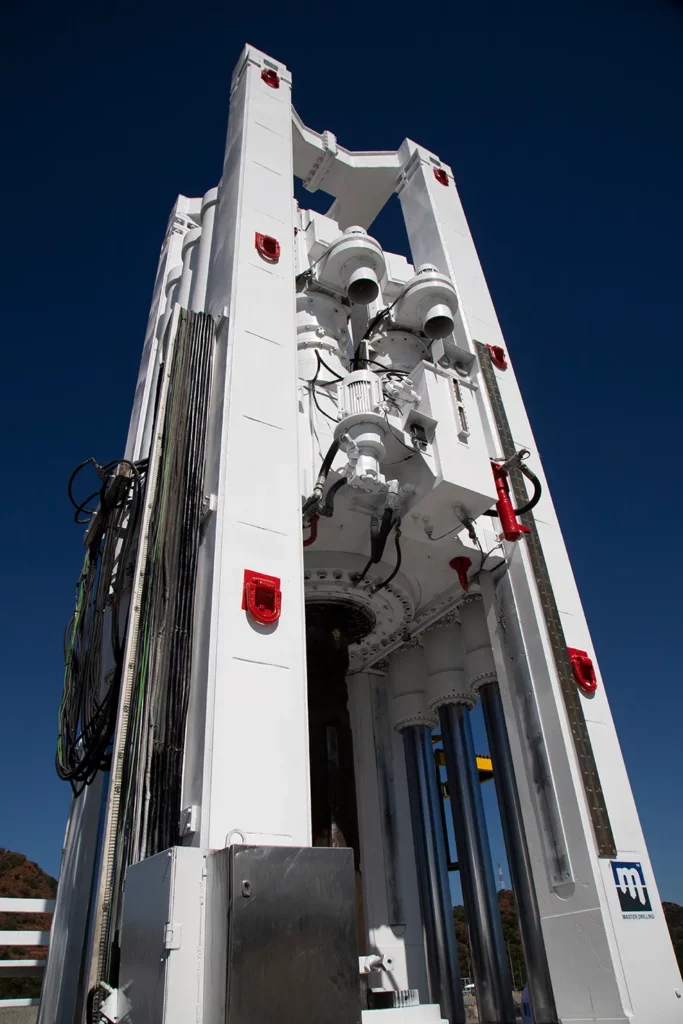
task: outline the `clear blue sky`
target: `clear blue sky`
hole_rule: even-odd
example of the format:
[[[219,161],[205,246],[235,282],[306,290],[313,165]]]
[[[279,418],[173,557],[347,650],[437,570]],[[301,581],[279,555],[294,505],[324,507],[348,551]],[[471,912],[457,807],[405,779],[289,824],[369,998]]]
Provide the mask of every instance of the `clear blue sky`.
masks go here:
[[[409,135],[452,165],[531,416],[582,593],[663,897],[683,903],[681,780],[682,759],[681,634],[681,378],[682,100],[683,8],[663,0],[582,0],[548,3],[347,4],[319,5],[138,2],[47,4],[9,0],[0,29],[3,107],[2,396],[3,490],[2,515],[2,702],[0,706],[0,845],[22,851],[56,874],[70,791],[53,772],[56,715],[62,684],[62,636],[82,555],[81,530],[73,525],[64,487],[72,467],[91,454],[104,462],[122,453],[157,258],[170,206],[178,192],[200,197],[220,175],[231,70],[246,39],[290,65],[296,105],[306,124],[333,131],[347,148],[394,149]],[[390,217],[385,217],[382,240],[390,251],[404,245]],[[500,835],[493,831],[494,859],[503,859]]]

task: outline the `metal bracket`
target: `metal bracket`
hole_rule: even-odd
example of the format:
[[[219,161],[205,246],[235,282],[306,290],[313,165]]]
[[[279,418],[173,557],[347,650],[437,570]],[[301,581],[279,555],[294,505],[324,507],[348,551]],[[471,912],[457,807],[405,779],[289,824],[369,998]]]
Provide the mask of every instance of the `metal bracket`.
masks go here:
[[[109,1022],[109,1024],[117,1024],[127,1014],[129,1007],[127,1001],[119,989],[112,988],[105,983],[100,983],[99,987],[107,993],[107,996],[101,1004],[98,1012],[100,1021]]]
[[[183,837],[196,833],[197,829],[199,809],[197,805],[192,805],[182,809],[179,822],[179,828],[180,836]]]
[[[303,183],[303,187],[310,192],[314,192],[318,190],[337,155],[338,149],[336,136],[331,131],[324,131],[322,134],[322,141],[323,151],[311,170],[309,176]]]
[[[164,932],[164,947],[167,951],[179,949],[182,943],[182,925],[175,922],[166,924]]]
[[[217,494],[211,494],[209,495],[204,495],[202,502],[200,525],[204,525],[212,514],[217,510]]]

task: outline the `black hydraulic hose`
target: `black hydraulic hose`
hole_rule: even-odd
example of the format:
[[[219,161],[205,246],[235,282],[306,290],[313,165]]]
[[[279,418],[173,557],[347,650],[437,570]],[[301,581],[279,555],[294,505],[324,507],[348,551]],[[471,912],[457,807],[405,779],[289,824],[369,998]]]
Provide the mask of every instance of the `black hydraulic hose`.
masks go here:
[[[376,513],[371,517],[371,555],[361,573],[354,581],[353,586],[358,586],[365,578],[372,565],[381,561],[389,534],[392,528],[396,523],[397,537],[400,536],[400,520],[392,509],[385,508],[381,521]],[[391,576],[376,588],[373,593],[380,589],[393,579],[400,566],[400,546],[397,538],[397,550],[398,566]]]
[[[361,354],[362,349],[365,343],[370,340],[375,329],[383,319],[387,316],[397,300],[395,300],[391,305],[385,308],[376,314],[369,323],[355,351],[352,363],[352,371],[359,369],[359,363],[361,360],[366,361]]]
[[[514,510],[517,515],[523,514],[532,510],[539,502],[542,492],[542,486],[540,480],[533,471],[528,468],[525,464],[521,463],[520,468],[521,472],[532,482],[534,488],[534,492],[531,499],[525,504],[519,508]]]
[[[534,490],[532,497],[523,505],[514,509],[515,515],[520,515],[530,511],[538,504],[542,494],[542,486],[541,482],[534,472],[524,464],[520,462],[519,467],[521,471],[533,484]],[[497,517],[498,513],[495,509],[491,509],[484,512],[483,514],[490,517]]]
[[[402,555],[400,543],[401,530],[400,529],[400,522],[397,522],[395,532],[396,564],[394,569],[392,572],[384,581],[374,588],[373,594],[385,588],[396,576],[400,570],[402,559]]]
[[[312,495],[304,501],[302,508],[302,514],[306,514],[311,509],[316,507],[321,499],[325,483],[333,461],[339,449],[339,440],[334,440],[324,458]]]
[[[382,558],[385,546],[394,521],[394,511],[390,508],[385,508],[380,522],[378,514],[373,514],[371,518],[371,561],[375,563],[379,562]]]
[[[324,505],[320,510],[320,515],[328,518],[333,516],[334,510],[334,501],[338,492],[347,482],[346,478],[341,478],[332,485],[327,492]]]

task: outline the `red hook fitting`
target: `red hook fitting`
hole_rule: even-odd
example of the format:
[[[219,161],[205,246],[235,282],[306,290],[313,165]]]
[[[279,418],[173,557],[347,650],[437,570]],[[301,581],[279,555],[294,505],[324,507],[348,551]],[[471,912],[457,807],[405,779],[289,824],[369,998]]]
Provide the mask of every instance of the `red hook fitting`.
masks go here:
[[[456,556],[449,562],[449,566],[457,573],[460,583],[464,591],[469,591],[468,571],[472,564],[471,559],[466,556]]]
[[[530,529],[518,522],[510,497],[510,493],[508,481],[508,472],[498,463],[492,461],[492,467],[498,498],[496,503],[497,511],[503,530],[499,538],[512,542],[517,541],[522,535],[530,533]]]
[[[598,685],[594,667],[591,659],[585,651],[573,648],[568,648],[568,652],[572,665],[576,681],[581,690],[588,694],[593,694],[596,690]]]
[[[492,361],[497,368],[504,370],[508,368],[507,357],[505,351],[501,346],[491,345],[487,345]]]
[[[281,251],[279,242],[274,237],[257,232],[255,234],[255,246],[260,255],[269,262],[276,262],[279,260]]]
[[[280,78],[276,71],[271,69],[264,69],[261,73],[262,80],[273,89],[279,89],[280,83]]]
[[[434,176],[439,183],[445,186],[449,185],[448,175],[443,169],[439,168],[434,168]]]
[[[246,610],[252,618],[261,624],[267,625],[276,622],[279,618],[281,613],[282,595],[280,587],[281,579],[245,569],[244,577],[242,608]]]

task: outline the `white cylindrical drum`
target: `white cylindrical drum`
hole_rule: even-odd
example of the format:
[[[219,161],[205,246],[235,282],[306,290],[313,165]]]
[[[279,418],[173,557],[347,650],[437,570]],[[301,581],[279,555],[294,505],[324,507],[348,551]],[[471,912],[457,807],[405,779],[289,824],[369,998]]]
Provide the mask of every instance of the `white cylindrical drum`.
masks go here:
[[[460,622],[454,622],[442,626],[438,626],[425,632],[422,637],[427,671],[427,697],[430,708],[434,711],[447,704],[460,704],[473,708],[477,699],[467,681],[465,663],[465,653]]]
[[[497,680],[497,676],[482,597],[478,594],[471,594],[459,606],[465,652],[467,679],[468,684],[475,693],[483,684]]]
[[[427,726],[432,729],[438,725],[438,719],[428,708],[425,690],[426,668],[422,648],[417,647],[400,649],[391,658],[389,664],[388,678],[391,689],[391,714],[393,728],[400,732],[409,726],[418,725]]]
[[[201,228],[194,228],[187,232],[183,241],[182,254],[183,266],[176,301],[185,308],[189,308],[189,300],[194,269],[197,253],[197,249],[201,234]]]
[[[157,337],[162,344],[165,336],[166,328],[170,319],[173,307],[177,300],[178,291],[183,269],[182,265],[178,265],[170,270],[167,276],[165,286],[165,303],[163,315],[160,317],[157,328]]]

